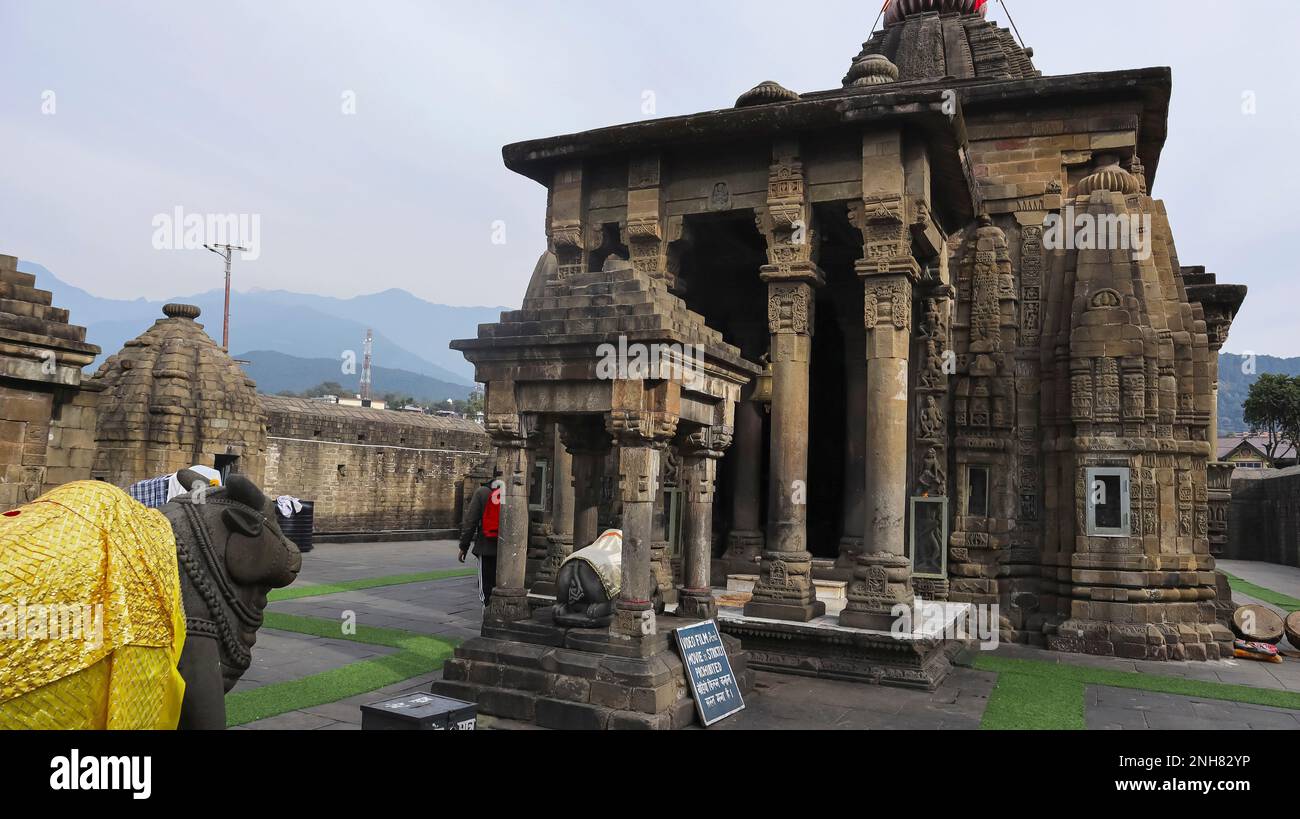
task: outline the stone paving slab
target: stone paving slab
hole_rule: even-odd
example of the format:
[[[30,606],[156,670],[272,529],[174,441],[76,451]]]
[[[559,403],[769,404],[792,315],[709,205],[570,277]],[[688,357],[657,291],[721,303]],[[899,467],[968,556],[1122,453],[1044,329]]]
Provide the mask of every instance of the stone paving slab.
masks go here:
[[[1300,712],[1265,706],[1203,699],[1195,697],[1100,686],[1087,686],[1085,697],[1085,721],[1089,730],[1300,730]]]
[[[269,606],[271,611],[319,618],[343,623],[344,614],[353,614],[357,625],[397,629],[432,635],[465,639],[478,635],[481,626],[482,608],[473,578],[456,578],[405,585],[346,592],[318,597],[275,602]]]
[[[258,634],[257,642],[252,651],[252,664],[233,691],[237,692],[250,690],[269,684],[289,681],[320,673],[378,656],[396,653],[392,648],[358,643],[340,639],[336,640],[263,628]]]
[[[1300,568],[1277,564],[1252,561],[1217,560],[1217,567],[1226,573],[1268,589],[1300,600]]]
[[[756,690],[746,701],[747,709],[709,730],[977,730],[998,675],[958,667],[934,693],[887,687],[761,672],[756,673]]]
[[[464,565],[457,561],[458,545],[455,541],[413,541],[393,543],[320,544],[303,556],[303,566],[293,588],[309,584],[332,583],[390,575],[409,574],[460,568],[477,568],[472,555]]]

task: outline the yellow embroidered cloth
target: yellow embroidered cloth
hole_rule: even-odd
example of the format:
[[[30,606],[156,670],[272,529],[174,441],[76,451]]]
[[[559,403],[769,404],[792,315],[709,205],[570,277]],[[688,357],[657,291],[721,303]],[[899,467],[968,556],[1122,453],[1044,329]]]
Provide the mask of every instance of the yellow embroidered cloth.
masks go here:
[[[0,516],[0,729],[175,729],[179,720],[184,684],[177,667],[186,634],[174,535],[164,514],[139,504],[121,490],[105,482],[87,481],[63,485],[33,502]]]

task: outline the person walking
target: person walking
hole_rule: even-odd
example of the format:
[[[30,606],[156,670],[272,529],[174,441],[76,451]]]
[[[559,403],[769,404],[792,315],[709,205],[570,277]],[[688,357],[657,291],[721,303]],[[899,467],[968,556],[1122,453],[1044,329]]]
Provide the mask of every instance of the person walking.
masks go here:
[[[479,596],[485,608],[489,602],[496,578],[496,570],[501,498],[502,492],[498,481],[499,473],[490,480],[483,483],[474,493],[464,516],[461,529],[459,561],[464,564],[472,544],[473,552],[479,563]]]

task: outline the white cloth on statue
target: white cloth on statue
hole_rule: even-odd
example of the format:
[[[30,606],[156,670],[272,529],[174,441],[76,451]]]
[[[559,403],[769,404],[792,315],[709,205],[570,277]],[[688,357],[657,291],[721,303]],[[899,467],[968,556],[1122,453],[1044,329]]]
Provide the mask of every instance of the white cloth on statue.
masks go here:
[[[609,600],[614,600],[618,598],[621,587],[622,573],[622,531],[618,529],[611,529],[604,532],[592,545],[572,553],[564,562],[579,560],[588,564],[598,576]]]
[[[276,503],[281,516],[285,518],[290,518],[294,515],[302,511],[303,507],[298,498],[286,495],[282,495],[276,499]]]
[[[178,477],[179,473],[172,473],[168,478],[167,502],[179,496],[187,494],[192,491],[195,487],[186,487],[181,484]],[[195,465],[188,469],[197,473],[207,480],[210,486],[222,486],[221,473],[210,467]]]

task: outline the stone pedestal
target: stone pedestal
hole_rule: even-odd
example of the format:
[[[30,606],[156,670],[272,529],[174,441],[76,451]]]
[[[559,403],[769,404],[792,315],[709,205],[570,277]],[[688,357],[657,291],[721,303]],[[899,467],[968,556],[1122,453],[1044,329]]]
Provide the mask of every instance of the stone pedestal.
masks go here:
[[[822,283],[819,270],[809,262],[784,267],[764,266],[763,279],[769,283],[769,326],[772,337],[773,388],[770,475],[772,485],[769,534],[754,595],[744,610],[747,616],[806,622],[825,613],[825,604],[817,600],[812,582],[812,557],[807,548],[806,536],[809,403],[809,376],[813,328],[813,285]]]
[[[562,730],[679,730],[699,724],[684,667],[671,638],[671,630],[697,623],[698,619],[664,616],[661,633],[640,643],[634,652],[604,631],[559,628],[538,612],[538,619],[485,631],[485,635],[462,643],[444,667],[444,679],[433,683],[432,693],[478,703],[481,726],[510,727],[521,723]],[[744,693],[752,691],[753,673],[737,638],[723,635],[730,662]]]
[[[773,672],[934,691],[951,671],[950,655],[963,644],[958,641],[945,641],[943,633],[907,635],[901,638],[887,631],[853,630],[837,627],[826,620],[810,623],[761,621],[732,617],[725,611],[719,615],[719,626],[723,633],[740,639],[746,653],[748,668]]]

